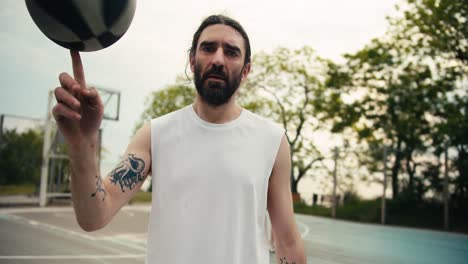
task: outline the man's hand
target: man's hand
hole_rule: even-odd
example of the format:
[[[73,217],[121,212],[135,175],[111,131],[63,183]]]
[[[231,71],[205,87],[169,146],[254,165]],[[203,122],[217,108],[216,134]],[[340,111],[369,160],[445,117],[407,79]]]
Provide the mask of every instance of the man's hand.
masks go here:
[[[98,131],[103,118],[103,114],[104,108],[100,96],[95,88],[87,89],[82,62],[78,51],[71,51],[74,79],[68,73],[60,73],[59,78],[61,86],[55,89],[55,95],[57,102],[52,111],[53,115],[57,122],[58,126],[66,141],[71,146],[78,146],[85,141],[90,142],[97,140]]]

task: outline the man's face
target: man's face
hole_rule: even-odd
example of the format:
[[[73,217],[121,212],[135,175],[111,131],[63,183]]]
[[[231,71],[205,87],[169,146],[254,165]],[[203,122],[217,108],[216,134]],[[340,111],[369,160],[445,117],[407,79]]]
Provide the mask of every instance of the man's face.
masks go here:
[[[190,60],[191,68],[194,73],[195,85],[199,95],[204,102],[214,106],[218,106],[226,103],[237,90],[241,82],[247,75],[250,69],[250,64],[244,66],[245,48],[243,37],[234,29],[229,26],[219,24],[210,26],[204,29],[200,36],[194,56]]]

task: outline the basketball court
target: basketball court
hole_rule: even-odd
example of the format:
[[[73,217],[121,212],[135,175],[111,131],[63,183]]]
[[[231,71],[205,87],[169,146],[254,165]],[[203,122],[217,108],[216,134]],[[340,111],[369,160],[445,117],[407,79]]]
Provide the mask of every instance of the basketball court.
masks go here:
[[[118,264],[123,263],[144,263],[148,210],[139,208],[126,208],[118,214],[108,226],[96,232],[88,233],[81,230],[77,224],[71,207],[53,208],[5,209],[0,211],[0,263],[106,263]]]
[[[90,264],[105,263],[119,264],[128,263],[144,263],[146,251],[146,236],[150,206],[125,206],[107,227],[95,232],[86,233],[77,226],[72,207],[22,208],[8,208],[0,209],[0,264],[7,263],[23,264],[52,263]],[[468,236],[443,232],[354,223],[304,215],[296,215],[296,220],[305,244],[305,250],[308,257],[308,263],[333,264],[416,263],[426,264],[437,263],[465,264],[468,257]],[[275,263],[274,254],[271,254],[271,263]]]
[[[69,176],[64,167],[68,158],[63,155],[63,139],[57,131],[50,113],[46,122],[44,157],[39,198],[34,201],[43,207],[15,208],[0,208],[0,263],[35,264],[39,263],[102,264],[145,263],[148,219],[150,210],[149,205],[124,207],[116,216],[108,226],[95,232],[88,233],[81,230],[77,225],[72,206],[46,207],[46,200],[52,198],[69,197],[71,193],[62,191],[69,185]],[[442,263],[465,264],[468,257],[468,236],[464,235],[442,232],[355,223],[311,216],[296,215],[296,221],[304,242],[308,263],[333,264],[363,264],[386,263],[437,264]],[[99,90],[109,112],[105,113],[105,120],[119,120],[120,92],[103,89]],[[10,116],[2,120],[2,128],[19,122]],[[275,254],[270,254],[270,263],[276,263]],[[49,93],[49,112],[52,99]],[[28,199],[23,202],[31,204]]]

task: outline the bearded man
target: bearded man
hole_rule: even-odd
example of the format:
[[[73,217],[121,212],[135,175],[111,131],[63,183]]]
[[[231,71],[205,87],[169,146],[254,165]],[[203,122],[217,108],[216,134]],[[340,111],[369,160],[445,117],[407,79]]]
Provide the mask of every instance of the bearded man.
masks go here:
[[[284,129],[270,121],[243,108],[237,104],[235,94],[240,85],[248,76],[251,66],[251,54],[249,38],[239,22],[225,16],[215,15],[205,19],[194,34],[189,60],[197,92],[194,103],[174,112],[151,120],[138,131],[128,146],[124,158],[103,181],[99,175],[96,154],[98,132],[103,116],[103,105],[96,89],[87,89],[82,65],[78,52],[72,51],[74,78],[63,72],[59,77],[61,86],[54,90],[58,104],[53,109],[53,114],[68,145],[72,169],[72,197],[78,223],[86,232],[103,228],[140,188],[148,173],[152,175],[152,208],[149,223],[146,264],[184,264],[188,263],[221,264],[270,263],[268,236],[265,223],[268,211],[275,239],[275,248],[278,263],[306,264],[303,242],[295,224],[290,185],[290,152]]]

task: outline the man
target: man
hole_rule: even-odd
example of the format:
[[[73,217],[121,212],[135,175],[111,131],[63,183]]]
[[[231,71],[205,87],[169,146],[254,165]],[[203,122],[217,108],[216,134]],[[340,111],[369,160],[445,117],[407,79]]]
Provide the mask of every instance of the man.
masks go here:
[[[250,70],[250,43],[247,35],[239,23],[227,17],[219,15],[206,18],[195,33],[189,57],[197,92],[194,104],[149,122],[138,131],[127,148],[124,159],[103,181],[99,175],[96,156],[98,131],[103,115],[103,105],[95,88],[87,89],[82,65],[78,52],[71,52],[73,65],[74,78],[65,73],[59,75],[61,86],[54,91],[58,102],[53,109],[54,116],[68,144],[72,167],[72,197],[78,223],[86,231],[96,230],[106,225],[123,205],[127,203],[140,188],[147,175],[151,172],[153,184],[153,197],[149,228],[146,263],[243,263],[269,263],[267,232],[265,228],[266,210],[269,212],[275,236],[277,263],[306,263],[302,241],[295,223],[289,182],[290,168],[290,158],[289,147],[282,128],[240,107],[236,102],[235,94],[240,84],[247,76]]]

